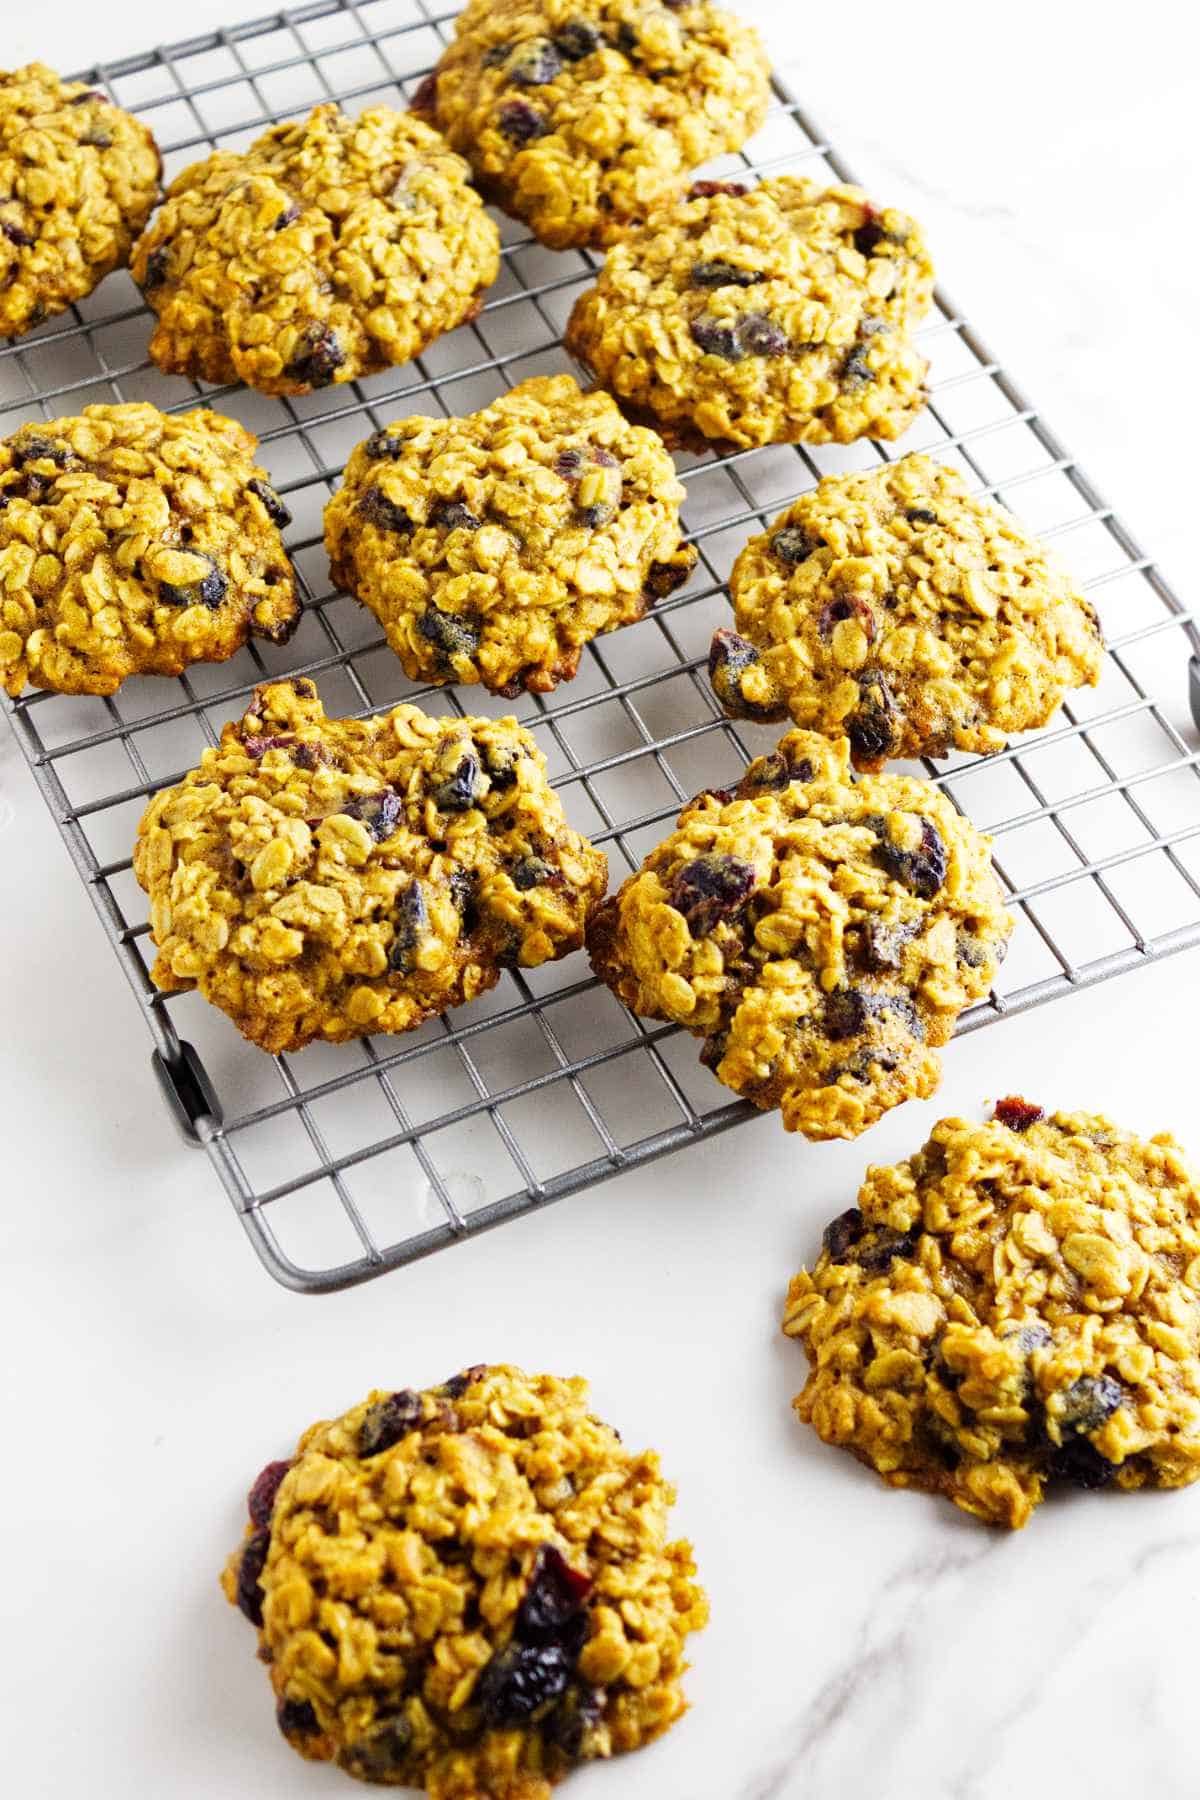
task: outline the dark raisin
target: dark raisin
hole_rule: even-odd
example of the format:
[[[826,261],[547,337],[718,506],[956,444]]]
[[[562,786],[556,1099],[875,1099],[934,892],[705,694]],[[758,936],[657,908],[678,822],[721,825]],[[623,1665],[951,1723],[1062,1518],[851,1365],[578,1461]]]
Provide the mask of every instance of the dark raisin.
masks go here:
[[[106,149],[111,148],[113,140],[108,132],[100,128],[93,128],[80,139],[81,143],[91,147]]]
[[[367,489],[358,502],[356,509],[367,522],[381,529],[401,534],[411,534],[414,529],[413,521],[404,508],[390,499],[377,488],[372,487]]]
[[[697,287],[713,289],[727,286],[748,287],[759,284],[766,279],[764,272],[742,268],[723,260],[698,261],[693,265],[690,276],[690,284]]]
[[[273,488],[260,478],[254,478],[247,484],[249,491],[257,496],[261,501],[271,522],[281,530],[292,522],[292,515]]]
[[[44,436],[36,432],[22,429],[10,442],[11,457],[14,467],[22,468],[31,462],[49,461],[57,467],[68,467],[75,459],[69,445]]]
[[[712,1070],[716,1069],[725,1057],[728,1046],[728,1031],[717,1033],[705,1038],[699,1057],[701,1065]]]
[[[510,79],[522,85],[534,86],[547,84],[555,79],[562,71],[562,57],[553,43],[546,39],[535,39],[521,46],[517,54],[508,64],[508,72]]]
[[[576,481],[582,473],[585,465],[585,451],[578,447],[569,447],[559,452],[555,460],[555,471],[565,481]]]
[[[1031,1325],[1023,1325],[1010,1339],[1022,1355],[1028,1355],[1037,1349],[1046,1347],[1052,1341],[1052,1335],[1048,1327],[1039,1322]]]
[[[489,1365],[481,1364],[470,1366],[456,1373],[441,1384],[437,1391],[451,1399],[461,1398],[472,1384],[483,1377],[488,1373]]]
[[[681,546],[671,560],[652,562],[645,577],[644,588],[647,593],[657,599],[665,598],[689,580],[698,556],[692,546]]]
[[[616,35],[616,46],[624,52],[627,56],[632,57],[638,53],[639,41],[635,28],[629,22],[622,22],[618,27]]]
[[[144,287],[147,291],[158,289],[164,285],[170,277],[170,257],[167,249],[160,246],[152,251],[147,259]]]
[[[781,752],[776,751],[755,760],[747,769],[741,785],[748,788],[782,789],[790,784],[791,775],[786,758]]]
[[[857,989],[834,990],[824,1000],[823,1025],[825,1034],[830,1041],[841,1041],[857,1035],[865,1029],[870,1011],[866,998]]]
[[[481,66],[485,68],[492,68],[502,66],[507,60],[511,52],[512,46],[509,42],[490,46],[485,52],[481,60]]]
[[[250,1520],[256,1526],[261,1528],[269,1526],[277,1492],[284,1477],[292,1465],[290,1460],[279,1460],[268,1463],[259,1474],[248,1493],[247,1504]]]
[[[1064,1396],[1059,1421],[1064,1432],[1069,1430],[1079,1433],[1087,1433],[1099,1429],[1125,1401],[1127,1391],[1115,1378],[1105,1375],[1097,1377],[1082,1376],[1069,1388]]]
[[[692,935],[697,938],[705,936],[720,923],[731,920],[744,909],[757,885],[757,874],[752,864],[726,854],[715,853],[697,858],[678,869],[670,888],[670,904],[683,915]]]
[[[853,234],[853,242],[856,249],[865,257],[871,256],[879,244],[886,238],[886,234],[876,221],[868,218]]]
[[[822,1235],[822,1249],[834,1263],[845,1262],[848,1253],[860,1240],[867,1228],[861,1212],[856,1208],[852,1207],[836,1217],[827,1225]]]
[[[256,1626],[261,1627],[263,1620],[263,1591],[260,1584],[260,1579],[267,1557],[270,1541],[269,1529],[259,1528],[246,1541],[239,1566],[236,1589],[237,1605],[245,1617]]]
[[[603,41],[600,33],[590,22],[581,19],[567,21],[556,34],[553,41],[561,55],[568,61],[578,61],[595,52]]]
[[[411,1748],[413,1731],[409,1718],[402,1712],[377,1717],[375,1729],[370,1736],[353,1742],[337,1755],[338,1765],[352,1774],[369,1781],[385,1782],[399,1770],[405,1762]]]
[[[366,440],[365,449],[368,456],[373,459],[398,460],[405,450],[405,441],[403,437],[391,434],[385,429],[379,429]]]
[[[1074,1437],[1060,1446],[1055,1446],[1050,1453],[1048,1472],[1052,1478],[1066,1481],[1085,1490],[1094,1491],[1107,1485],[1117,1473],[1116,1465],[1103,1456],[1086,1437]]]
[[[830,602],[822,609],[817,622],[819,634],[827,643],[832,636],[835,625],[851,618],[857,619],[869,644],[875,640],[877,629],[874,614],[866,601],[854,596],[842,595]]]
[[[466,812],[477,805],[482,796],[482,772],[479,761],[475,755],[468,753],[463,755],[451,775],[434,790],[433,796],[435,804],[441,811],[456,813]]]
[[[278,1703],[276,1716],[279,1729],[284,1736],[310,1737],[316,1734],[320,1729],[315,1710],[309,1701],[284,1699]]]
[[[294,356],[284,372],[291,378],[317,389],[331,383],[336,372],[345,362],[346,356],[334,332],[327,326],[314,322],[303,331]]]
[[[730,716],[762,721],[776,720],[785,717],[787,709],[781,702],[752,702],[745,699],[742,689],[742,676],[761,661],[760,653],[750,641],[729,629],[720,629],[713,635],[709,657],[709,677],[715,693]]]
[[[571,1687],[543,1727],[545,1738],[575,1760],[580,1758],[586,1734],[598,1724],[604,1712],[606,1697],[604,1689]]]
[[[517,1639],[526,1646],[560,1643],[576,1634],[572,1627],[585,1608],[594,1584],[588,1576],[572,1568],[555,1546],[544,1544],[537,1551],[526,1592],[518,1610],[514,1630]]]
[[[479,642],[479,627],[470,620],[457,614],[450,614],[432,605],[418,618],[418,631],[448,659],[458,656],[471,657],[476,652]]]
[[[745,195],[749,190],[747,184],[735,182],[726,182],[711,180],[701,180],[692,184],[686,195],[689,200],[714,197],[720,195],[739,197]]]
[[[1010,1096],[996,1101],[994,1112],[994,1117],[997,1122],[1017,1132],[1023,1132],[1044,1117],[1044,1110],[1039,1106],[1020,1097]]]
[[[905,517],[908,522],[929,525],[938,523],[937,516],[933,511],[923,508],[911,508],[906,510]]]
[[[517,784],[517,765],[522,759],[521,752],[508,745],[489,745],[484,748],[485,765],[494,792],[506,792]]]
[[[811,540],[803,529],[797,526],[787,526],[774,532],[769,541],[769,550],[776,559],[787,566],[794,566],[806,560],[819,546],[819,541]]]
[[[478,927],[480,916],[476,900],[479,878],[475,869],[455,869],[450,876],[450,888],[451,898],[460,915],[462,933],[468,936]]]
[[[107,103],[107,96],[95,89],[87,89],[77,95],[71,97],[68,104],[74,106],[78,106],[92,102]]]
[[[278,214],[272,225],[272,230],[278,232],[291,226],[300,218],[302,209],[298,203],[292,201],[285,209]]]
[[[423,1413],[421,1397],[414,1390],[399,1390],[368,1408],[360,1427],[359,1440],[359,1454],[364,1457],[372,1457],[391,1447],[420,1425]]]
[[[869,346],[861,341],[852,346],[843,359],[838,370],[838,379],[845,390],[853,392],[873,382],[876,378],[869,364],[868,357]]]
[[[511,877],[515,886],[521,891],[528,891],[538,886],[546,884],[557,873],[550,864],[538,856],[531,855],[523,858],[512,867]]]
[[[344,806],[345,814],[365,824],[376,842],[381,843],[393,836],[403,813],[403,801],[395,789],[387,788],[376,794],[355,797]]]
[[[428,929],[428,914],[422,888],[418,880],[414,879],[398,894],[393,919],[393,938],[389,955],[389,966],[393,971],[408,972],[413,967],[411,954]]]
[[[463,503],[446,501],[434,506],[430,516],[430,523],[448,532],[458,529],[465,529],[475,531],[481,528],[482,520]]]
[[[294,735],[285,734],[277,735],[253,735],[243,738],[242,747],[247,754],[255,758],[260,757],[270,750],[280,748],[288,748],[299,743]]]
[[[542,1646],[511,1643],[506,1649],[496,1654],[486,1666],[476,1689],[476,1696],[487,1724],[500,1728],[522,1724],[562,1695],[568,1686],[573,1664],[568,1652],[561,1646],[553,1644]]]
[[[948,866],[948,856],[941,834],[931,820],[922,817],[920,841],[913,850],[903,849],[894,843],[883,825],[877,827],[876,859],[886,872],[919,898],[932,899],[940,890],[945,880]]]
[[[605,447],[596,445],[591,447],[590,458],[593,463],[599,466],[611,468],[621,467],[619,458]]]
[[[548,121],[524,99],[512,99],[505,102],[499,110],[497,121],[501,133],[514,143],[524,144],[550,132],[552,128]]]
[[[209,570],[199,582],[184,586],[160,582],[158,590],[160,599],[169,604],[185,607],[201,604],[213,610],[219,608],[226,596],[228,589],[227,579],[217,567],[213,558],[205,553],[199,553],[209,564]]]
[[[783,355],[788,347],[788,336],[781,326],[763,314],[747,313],[742,318],[737,329],[737,341],[742,354],[774,358]]]
[[[863,1239],[855,1246],[852,1259],[866,1272],[874,1274],[889,1271],[893,1258],[911,1259],[916,1251],[921,1233],[919,1226],[902,1233],[887,1227],[870,1227],[865,1230]]]
[[[612,522],[617,513],[616,505],[609,502],[599,502],[588,507],[577,509],[576,518],[586,529],[598,529]]]
[[[16,247],[30,247],[35,241],[34,237],[20,226],[6,221],[0,221],[0,232]]]
[[[742,355],[734,322],[719,320],[708,314],[703,314],[691,321],[690,330],[692,338],[704,353],[714,355],[729,361],[739,361]]]
[[[847,733],[855,756],[866,762],[876,762],[886,757],[896,743],[896,731],[893,723],[894,703],[889,687],[882,677],[874,675],[859,680],[860,699],[858,708],[847,720]]]

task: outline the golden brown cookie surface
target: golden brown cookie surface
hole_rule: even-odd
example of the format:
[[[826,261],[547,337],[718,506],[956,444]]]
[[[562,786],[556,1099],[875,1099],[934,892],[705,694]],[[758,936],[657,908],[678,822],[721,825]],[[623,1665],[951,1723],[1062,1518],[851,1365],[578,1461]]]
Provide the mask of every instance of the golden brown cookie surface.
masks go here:
[[[627,425],[608,395],[581,393],[571,376],[530,379],[485,409],[463,418],[409,418],[376,433],[352,453],[341,489],[326,508],[326,542],[335,582],[365,603],[379,618],[410,680],[481,682],[494,692],[547,691],[575,674],[582,648],[592,637],[642,617],[654,600],[687,579],[697,554],[680,542],[679,505],[685,494],[670,457],[653,432]]]
[[[327,720],[312,681],[301,679],[261,685],[242,720],[225,726],[219,748],[204,751],[200,767],[152,800],[140,824],[133,869],[150,898],[151,933],[159,952],[152,979],[167,992],[194,987],[231,1017],[246,1037],[269,1051],[297,1049],[316,1038],[338,1042],[371,1032],[401,1032],[492,988],[506,965],[536,966],[580,947],[586,914],[604,890],[606,858],[566,824],[536,744],[513,720],[433,718],[410,705],[364,720]]]
[[[567,328],[566,346],[632,415],[658,426],[668,441],[701,450],[709,441],[744,448],[779,441],[819,443],[900,436],[924,405],[927,362],[911,342],[911,332],[928,308],[934,279],[920,227],[896,209],[878,210],[857,187],[820,185],[785,175],[749,188],[737,183],[698,181],[677,204],[661,206],[610,249],[594,286],[578,297]]]
[[[690,169],[722,152],[735,150],[762,124],[767,110],[769,67],[754,28],[702,0],[470,0],[420,103],[472,165],[483,191],[554,249],[613,242],[643,212],[679,187]]]
[[[987,753],[1004,747],[1010,734],[1047,724],[1068,690],[1100,680],[1104,646],[1094,610],[1057,559],[996,502],[973,496],[957,471],[915,454],[865,473],[827,477],[744,547],[730,582],[737,631],[715,634],[710,665],[714,688],[730,715],[760,719],[792,717],[797,725],[848,738],[857,768],[878,769],[887,759],[945,755],[950,748]]]
[[[634,1453],[587,1408],[587,1384],[500,1365],[472,1367],[434,1389],[375,1393],[341,1417],[309,1428],[291,1459],[267,1465],[249,1493],[250,1525],[221,1580],[225,1593],[259,1629],[260,1654],[269,1664],[280,1730],[298,1752],[368,1781],[426,1791],[435,1800],[548,1800],[551,1786],[580,1764],[635,1749],[666,1731],[686,1708],[681,1683],[686,1637],[706,1623],[707,1607],[687,1542],[666,1540],[673,1495],[653,1451]]]
[[[962,1009],[987,994],[1011,929],[984,838],[926,781],[892,775],[851,781],[845,747],[811,733],[793,732],[769,755],[751,764],[736,791],[701,794],[681,813],[676,829],[591,919],[587,938],[595,971],[635,1013],[676,1021],[704,1041],[701,1059],[723,1083],[762,1109],[780,1107],[784,1125],[813,1139],[856,1137],[893,1105],[934,1092],[941,1074],[936,1048],[946,1042]]]
[[[220,152],[185,169],[171,184],[163,207],[136,246],[131,270],[159,319],[149,350],[161,369],[215,382],[242,381],[267,393],[299,394],[407,361],[443,333],[474,316],[498,271],[499,235],[468,182],[469,169],[436,132],[411,115],[376,106],[353,119],[326,103],[303,121],[271,127],[244,152]]]
[[[256,439],[237,422],[206,410],[167,416],[148,403],[88,406],[81,416],[27,425],[0,443],[0,679],[14,696],[27,684],[67,693],[111,694],[132,674],[177,675],[195,661],[225,661],[252,636],[283,643],[299,618],[293,571],[278,530],[289,515],[254,457]]]
[[[41,63],[0,72],[0,337],[19,335],[89,294],[106,274],[127,262],[132,244],[149,215],[158,192],[161,160],[151,132],[132,116],[80,82],[65,82]]]
[[[856,1206],[830,1222],[816,1266],[795,1276],[789,1292],[783,1330],[801,1341],[812,1366],[795,1408],[826,1442],[847,1447],[891,1485],[939,1493],[987,1522],[1021,1527],[1053,1481],[1089,1488],[1188,1485],[1200,1476],[1200,1185],[1177,1144],[1164,1134],[1144,1141],[1093,1114],[1043,1114],[1024,1100],[1009,1099],[987,1124],[943,1119],[919,1154],[893,1167],[870,1168]]]

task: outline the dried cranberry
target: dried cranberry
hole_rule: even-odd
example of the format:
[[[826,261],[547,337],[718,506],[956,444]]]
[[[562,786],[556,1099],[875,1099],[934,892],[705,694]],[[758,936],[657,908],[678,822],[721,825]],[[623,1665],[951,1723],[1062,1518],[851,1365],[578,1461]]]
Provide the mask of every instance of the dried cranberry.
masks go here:
[[[482,771],[476,755],[468,753],[462,756],[451,775],[434,790],[433,796],[435,804],[441,811],[455,813],[465,812],[477,805],[482,797]]]
[[[582,448],[573,446],[560,451],[555,460],[555,471],[565,481],[576,481],[582,473],[585,465],[585,454]]]
[[[500,1728],[522,1724],[565,1692],[574,1666],[567,1651],[559,1645],[520,1645],[514,1642],[493,1657],[484,1670],[475,1693],[487,1723]]]
[[[552,128],[549,122],[531,105],[523,99],[510,99],[502,105],[497,116],[498,126],[502,134],[514,143],[524,144],[550,132]]]
[[[591,23],[581,19],[567,21],[556,34],[553,41],[561,55],[568,61],[578,61],[595,52],[603,41],[601,34]]]
[[[575,1637],[574,1623],[585,1608],[594,1586],[590,1577],[572,1568],[555,1546],[543,1544],[538,1549],[526,1591],[517,1613],[514,1630],[517,1639],[528,1646],[563,1642],[566,1636]]]
[[[819,541],[811,539],[803,529],[797,526],[786,526],[774,532],[769,541],[770,553],[785,566],[795,566],[808,558],[819,546]]]
[[[261,1528],[269,1526],[276,1497],[280,1484],[292,1465],[291,1460],[279,1460],[268,1463],[259,1474],[248,1493],[247,1502],[249,1517],[254,1525]]]
[[[857,1208],[852,1207],[836,1217],[826,1226],[822,1236],[822,1248],[833,1262],[843,1262],[854,1245],[860,1240],[867,1228],[863,1216]]]
[[[507,66],[510,79],[522,85],[534,86],[547,84],[555,79],[562,71],[562,57],[553,43],[546,39],[534,39],[521,46],[516,56],[509,61]]]
[[[359,1434],[359,1454],[364,1457],[372,1457],[391,1447],[419,1426],[423,1413],[421,1397],[416,1391],[406,1389],[392,1393],[385,1399],[372,1405],[364,1415]]]
[[[726,286],[748,287],[759,284],[766,279],[765,274],[759,271],[746,269],[719,259],[695,262],[690,273],[690,284],[696,287],[714,289]]]
[[[922,817],[920,839],[915,849],[905,849],[894,843],[883,821],[876,825],[877,840],[876,858],[885,871],[918,897],[930,900],[939,892],[945,880],[948,866],[948,856],[944,841],[933,821]]]
[[[67,104],[77,106],[92,102],[107,103],[107,96],[95,89],[87,89],[77,95],[71,97]]]
[[[337,371],[346,362],[346,355],[335,334],[328,326],[313,321],[302,333],[295,354],[284,372],[291,378],[314,388],[322,387],[331,383]]]
[[[421,635],[431,643],[448,659],[458,656],[472,657],[479,645],[479,627],[463,616],[448,613],[430,604],[417,621],[417,627]]]
[[[20,226],[6,221],[0,221],[0,232],[16,247],[30,247],[35,241],[34,237]]]
[[[418,84],[411,97],[410,108],[415,113],[430,118],[435,114],[436,106],[438,76],[436,71],[431,71]]]
[[[856,249],[865,257],[871,256],[880,243],[886,239],[887,235],[881,226],[873,219],[869,218],[853,232],[853,242]]]
[[[391,434],[385,429],[379,429],[366,440],[365,449],[368,456],[373,459],[398,460],[403,454],[406,446],[404,437]]]
[[[261,1627],[263,1620],[263,1591],[260,1584],[260,1578],[266,1562],[270,1541],[269,1529],[259,1528],[246,1540],[238,1570],[236,1591],[238,1608],[254,1626]]]
[[[1010,1096],[996,1101],[994,1112],[994,1117],[997,1122],[1017,1132],[1024,1132],[1044,1117],[1044,1110],[1039,1106],[1020,1097]]]
[[[284,1736],[312,1737],[320,1730],[319,1723],[314,1709],[309,1701],[285,1699],[278,1703],[276,1716],[279,1729]]]
[[[763,314],[747,313],[742,318],[737,329],[737,343],[742,354],[775,358],[784,354],[788,347],[788,336],[781,326]]]
[[[413,521],[404,508],[389,498],[378,488],[372,487],[367,489],[358,502],[357,510],[367,522],[381,529],[401,534],[411,534],[414,529]]]
[[[689,200],[714,197],[720,195],[739,197],[744,195],[749,191],[748,184],[707,180],[700,180],[692,184],[686,195]]]
[[[475,531],[481,528],[482,520],[462,502],[440,502],[433,509],[430,516],[430,523],[448,532],[458,529],[465,529]]]
[[[605,447],[597,445],[591,448],[590,455],[591,461],[598,466],[616,468],[621,466],[619,458]]]
[[[741,683],[744,674],[761,661],[760,653],[750,641],[729,629],[720,629],[713,635],[709,657],[709,677],[715,693],[729,716],[762,721],[779,719],[786,716],[786,707],[780,702],[752,703],[744,698]]]
[[[472,1384],[482,1378],[488,1373],[489,1365],[481,1364],[470,1366],[458,1372],[440,1385],[438,1392],[452,1399],[461,1398]]]
[[[292,515],[273,488],[267,482],[255,477],[247,484],[249,491],[257,496],[261,501],[271,522],[280,530],[291,524]]]
[[[705,936],[720,923],[732,919],[743,910],[757,885],[757,876],[753,865],[731,855],[715,853],[696,858],[678,870],[669,889],[670,904],[683,915],[692,935],[697,938]]]
[[[414,878],[398,895],[393,920],[393,938],[389,954],[389,968],[397,972],[410,972],[412,968],[412,953],[428,930],[428,914],[420,882]]]

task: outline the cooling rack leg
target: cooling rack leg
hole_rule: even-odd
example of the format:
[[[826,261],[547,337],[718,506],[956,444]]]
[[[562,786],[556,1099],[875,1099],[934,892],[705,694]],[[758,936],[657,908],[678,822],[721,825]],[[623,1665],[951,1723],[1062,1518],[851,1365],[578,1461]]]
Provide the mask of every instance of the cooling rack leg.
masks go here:
[[[1198,729],[1200,729],[1200,656],[1194,656],[1190,659],[1189,668],[1189,678],[1190,698],[1192,715]]]
[[[178,1060],[170,1060],[157,1048],[152,1054],[152,1064],[161,1089],[181,1134],[187,1143],[198,1147],[202,1142],[198,1128],[201,1119],[207,1119],[211,1125],[220,1125],[222,1121],[220,1104],[199,1056],[191,1044],[180,1040]]]

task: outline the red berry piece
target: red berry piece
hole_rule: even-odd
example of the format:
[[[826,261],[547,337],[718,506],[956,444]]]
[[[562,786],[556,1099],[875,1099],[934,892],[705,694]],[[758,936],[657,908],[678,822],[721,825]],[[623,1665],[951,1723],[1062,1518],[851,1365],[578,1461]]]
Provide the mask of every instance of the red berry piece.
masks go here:
[[[247,1503],[250,1520],[257,1528],[269,1527],[276,1497],[281,1482],[292,1465],[290,1459],[271,1461],[263,1468],[250,1489],[247,1498]]]
[[[994,1120],[1014,1131],[1023,1132],[1045,1116],[1041,1107],[1018,1096],[1010,1096],[996,1101],[994,1112]]]

